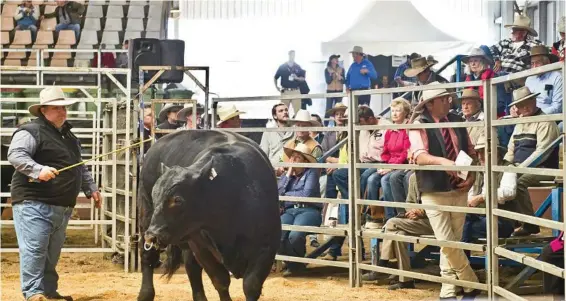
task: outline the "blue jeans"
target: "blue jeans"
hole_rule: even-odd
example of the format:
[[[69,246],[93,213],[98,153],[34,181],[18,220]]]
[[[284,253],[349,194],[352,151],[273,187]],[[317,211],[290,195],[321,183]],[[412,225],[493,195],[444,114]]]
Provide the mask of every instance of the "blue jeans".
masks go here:
[[[58,34],[60,30],[73,30],[75,33],[76,41],[78,44],[81,29],[80,26],[80,24],[57,24],[55,28],[55,29]]]
[[[20,269],[21,287],[24,297],[27,299],[37,294],[53,295],[58,289],[58,281],[59,277],[56,271],[56,268],[65,239],[65,233],[72,211],[72,207],[64,207],[49,205],[36,201],[25,201],[14,204],[13,209],[14,221],[20,255]]]
[[[486,238],[487,233],[486,226],[486,217],[481,215],[467,214],[466,217],[463,232],[462,238],[462,242],[472,242],[480,238]],[[514,227],[512,222],[503,218],[498,218],[498,234],[500,238],[509,238],[514,231]]]
[[[395,200],[393,197],[392,190],[392,186],[390,180],[391,176],[398,171],[390,171],[390,172],[386,174],[381,177],[381,187],[383,188],[384,200],[388,202],[391,202],[400,201],[404,202],[406,200]],[[385,214],[385,219],[387,220],[397,216],[398,211],[393,207],[386,207],[384,208]]]
[[[36,38],[37,31],[37,27],[34,25],[18,25],[14,28],[17,30],[30,30],[31,32],[32,41],[35,42]]]
[[[312,207],[307,207],[305,208],[292,208],[286,209],[280,218],[282,224],[305,226],[320,226],[322,222],[322,218],[321,211]],[[306,253],[306,237],[308,233],[295,231],[282,231],[282,233],[279,254],[283,255],[300,257],[304,257]],[[301,263],[288,262],[287,266],[290,270],[305,265]]]
[[[327,183],[326,187],[325,196],[327,198],[333,198],[333,199],[337,198],[337,192],[336,183],[334,179],[333,174],[329,174],[328,176],[327,174]]]

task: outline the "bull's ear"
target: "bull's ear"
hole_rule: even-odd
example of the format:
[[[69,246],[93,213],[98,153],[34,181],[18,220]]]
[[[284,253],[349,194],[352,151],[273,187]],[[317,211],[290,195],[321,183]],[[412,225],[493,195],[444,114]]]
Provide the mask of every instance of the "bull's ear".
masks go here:
[[[160,163],[160,166],[161,174],[163,174],[169,170],[170,170],[170,167],[166,166],[164,163]]]
[[[212,156],[211,158],[204,162],[200,167],[196,166],[195,166],[197,169],[195,173],[193,173],[193,179],[197,181],[204,180],[212,180],[217,176],[216,172],[213,167],[213,162],[214,160]]]

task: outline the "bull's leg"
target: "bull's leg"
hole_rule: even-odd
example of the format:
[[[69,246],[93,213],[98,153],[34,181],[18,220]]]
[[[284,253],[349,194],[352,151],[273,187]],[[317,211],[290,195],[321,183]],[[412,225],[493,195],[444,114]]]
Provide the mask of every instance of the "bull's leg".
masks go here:
[[[141,257],[142,285],[138,297],[137,301],[153,301],[155,296],[155,292],[154,288],[153,279],[154,270],[159,264],[159,251],[153,248],[148,251],[144,250],[142,246],[141,251],[142,253]]]
[[[269,248],[263,248],[255,258],[251,259],[243,278],[243,287],[244,293],[246,297],[246,301],[256,301],[260,299],[263,284],[267,278],[271,270],[276,251]]]
[[[192,290],[193,300],[196,301],[207,301],[203,285],[202,278],[202,268],[196,260],[191,250],[183,250],[183,255],[185,266],[186,271],[189,279]]]
[[[196,237],[189,242],[189,245],[199,263],[204,269],[211,280],[220,297],[220,301],[232,301],[229,293],[230,277],[229,273],[225,267],[218,261],[207,247],[208,241],[203,240],[202,237]]]

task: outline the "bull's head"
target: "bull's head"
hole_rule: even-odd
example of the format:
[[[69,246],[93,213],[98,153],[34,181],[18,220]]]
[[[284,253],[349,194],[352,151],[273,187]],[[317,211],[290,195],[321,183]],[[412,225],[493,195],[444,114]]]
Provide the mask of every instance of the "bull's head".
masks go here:
[[[154,209],[149,228],[145,231],[145,241],[146,245],[159,245],[164,246],[170,244],[178,244],[182,238],[187,235],[191,228],[189,223],[195,218],[196,209],[200,206],[207,206],[199,202],[202,196],[202,190],[204,186],[204,181],[210,181],[217,175],[213,168],[213,162],[212,158],[199,160],[189,167],[183,167],[177,166],[169,167],[161,163],[161,175],[155,183],[152,192],[152,197]]]

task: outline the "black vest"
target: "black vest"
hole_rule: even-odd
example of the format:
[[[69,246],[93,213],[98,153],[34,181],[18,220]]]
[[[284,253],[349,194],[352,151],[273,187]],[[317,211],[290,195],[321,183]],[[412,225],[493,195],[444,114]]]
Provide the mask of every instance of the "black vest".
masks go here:
[[[514,138],[514,152],[513,163],[517,165],[521,164],[529,157],[534,153],[537,147],[537,134],[522,133],[513,136]],[[547,159],[543,162],[537,165],[535,164],[536,167],[542,168],[559,169],[559,147],[555,147],[551,150]],[[538,116],[544,114],[540,108],[538,108],[536,113],[531,116]]]
[[[444,171],[433,171],[417,170],[416,173],[418,186],[420,193],[435,192],[446,192],[454,190],[456,188],[451,185],[449,175]],[[441,129],[426,129],[429,150],[428,153],[433,156],[441,157],[445,157],[447,156]],[[468,151],[468,133],[466,128],[454,128],[458,140],[459,150],[455,150],[458,154],[460,150]],[[434,120],[426,110],[425,110],[419,119],[421,123],[434,123]],[[447,116],[449,122],[463,122],[463,119],[457,115],[450,113]]]
[[[59,169],[81,162],[80,146],[78,138],[70,132],[72,126],[66,122],[60,131],[42,117],[41,117],[21,126],[14,134],[22,130],[29,132],[35,138],[37,145],[37,149],[32,159],[39,164]],[[11,191],[13,203],[20,202],[24,200],[33,200],[42,202],[47,204],[68,207],[74,207],[82,185],[82,173],[83,167],[77,167],[62,172],[52,180],[45,182],[30,182],[27,176],[19,172],[15,172],[12,179],[12,184]]]

